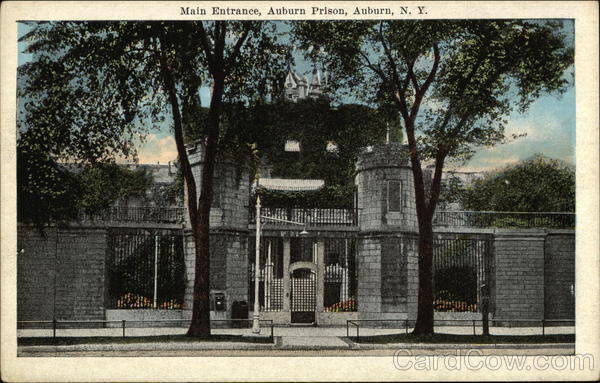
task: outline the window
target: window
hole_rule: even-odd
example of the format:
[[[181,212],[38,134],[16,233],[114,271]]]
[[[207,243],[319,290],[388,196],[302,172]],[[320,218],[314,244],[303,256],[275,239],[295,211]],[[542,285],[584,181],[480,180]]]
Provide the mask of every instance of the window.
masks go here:
[[[387,208],[388,212],[401,212],[401,200],[402,202],[401,193],[401,181],[397,180],[391,180],[387,182]]]

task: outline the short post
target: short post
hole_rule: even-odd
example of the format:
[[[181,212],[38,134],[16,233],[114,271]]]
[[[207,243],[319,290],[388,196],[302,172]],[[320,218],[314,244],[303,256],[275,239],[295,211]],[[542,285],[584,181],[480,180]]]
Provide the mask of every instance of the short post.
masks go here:
[[[473,331],[473,335],[476,335],[476,329],[475,320],[472,320]]]
[[[405,333],[408,334],[408,319],[405,319]]]
[[[541,320],[542,326],[542,335],[545,336],[545,319],[543,319]]]
[[[126,320],[122,320],[122,336],[125,337]]]
[[[483,292],[481,300],[482,323],[483,331],[482,336],[490,336],[489,329],[489,293],[486,283],[482,287],[482,292]]]
[[[57,322],[55,318],[53,318],[53,338],[57,337],[56,336],[56,332]]]

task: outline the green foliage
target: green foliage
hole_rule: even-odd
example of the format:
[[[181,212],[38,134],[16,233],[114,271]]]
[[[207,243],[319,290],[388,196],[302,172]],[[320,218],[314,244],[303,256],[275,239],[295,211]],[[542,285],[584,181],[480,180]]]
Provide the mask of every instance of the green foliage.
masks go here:
[[[75,219],[77,215],[77,207],[80,196],[78,192],[80,184],[75,174],[69,171],[55,162],[44,153],[34,153],[17,149],[17,215],[18,221],[32,223],[41,228],[45,223],[55,221],[61,222]]]
[[[325,180],[325,187],[320,193],[308,193],[326,207],[352,207],[354,168],[360,148],[383,142],[385,135],[385,125],[389,121],[386,116],[364,105],[342,105],[333,109],[327,102],[307,100],[292,104],[283,104],[276,106],[274,115],[276,119],[272,122],[280,128],[277,144],[265,149],[266,156],[273,165],[272,172],[273,176],[321,179]],[[293,139],[300,143],[300,153],[287,153],[282,150],[286,139]],[[328,143],[334,143],[338,149],[331,151],[327,150]]]
[[[147,191],[152,185],[152,177],[145,168],[139,168],[131,170],[113,163],[99,164],[92,167],[87,167],[77,175],[80,185],[80,206],[89,212],[99,211],[109,207],[115,201],[120,198],[127,197],[144,197]]]
[[[449,156],[463,160],[470,158],[475,147],[488,146],[503,141],[506,118],[514,107],[524,110],[544,92],[564,91],[568,83],[565,73],[573,62],[573,47],[566,45],[560,22],[512,20],[408,21],[357,21],[299,22],[293,24],[293,32],[297,42],[301,47],[315,46],[311,54],[314,59],[322,47],[328,54],[320,56],[331,75],[332,89],[339,89],[368,101],[392,106],[403,115],[404,125],[413,125],[418,135],[418,152],[421,159],[432,158],[441,150]]]
[[[225,104],[223,108],[222,134],[228,138],[222,140],[221,152],[234,155],[244,151],[246,159],[250,149],[247,143],[256,143],[256,154],[271,165],[272,177],[324,179],[326,186],[322,191],[303,193],[270,193],[265,190],[261,191],[264,203],[275,203],[270,206],[319,206],[316,201],[321,203],[320,207],[352,207],[354,167],[359,150],[363,147],[383,142],[385,135],[385,126],[390,125],[391,129],[396,131],[395,137],[402,138],[397,125],[398,116],[362,105],[350,104],[332,107],[326,99],[303,99],[296,102],[276,102],[247,105],[241,103]],[[286,140],[295,140],[300,143],[301,153],[283,151]],[[205,108],[199,108],[194,114],[198,120],[205,121],[209,111]],[[185,133],[188,140],[192,141],[198,139],[197,132],[187,129]],[[335,143],[338,148],[335,152],[327,151],[327,143]]]
[[[49,222],[56,222],[60,223],[75,220],[82,209],[91,214],[96,213],[107,208],[120,198],[136,196],[143,197],[153,182],[152,177],[144,168],[130,170],[113,163],[101,163],[85,166],[76,166],[58,163],[42,153],[33,153],[18,147],[17,154],[17,212],[19,221],[33,223],[40,227]]]
[[[20,189],[29,194],[20,197],[24,201],[32,199],[45,202],[49,220],[67,215],[53,210],[76,205],[63,201],[69,195],[64,173],[56,163],[61,162],[78,163],[87,168],[93,164],[113,162],[116,157],[137,159],[135,145],[151,129],[160,127],[168,121],[172,106],[165,93],[162,63],[172,72],[179,97],[183,126],[187,133],[184,142],[205,138],[207,134],[207,111],[200,107],[199,87],[210,82],[209,65],[201,47],[201,36],[215,37],[227,26],[227,36],[238,36],[247,31],[248,37],[235,56],[231,53],[236,49],[228,38],[223,50],[233,58],[227,62],[230,73],[225,85],[225,98],[229,103],[252,104],[263,99],[270,84],[265,79],[274,79],[287,62],[287,51],[278,43],[274,24],[261,22],[235,21],[218,24],[214,22],[135,22],[92,21],[88,22],[30,22],[30,32],[20,39],[28,42],[25,52],[33,54],[33,61],[19,67],[18,95],[19,103],[18,128],[18,144],[23,159],[21,167],[29,179],[40,177],[39,182],[34,180]],[[219,145],[241,158],[248,155],[247,143],[240,140],[246,136],[225,128],[219,138]],[[104,206],[114,195],[126,193],[119,185],[106,190],[90,191],[81,203],[86,207]],[[100,172],[110,179],[106,166],[102,169],[92,167],[86,185],[95,186],[93,172]],[[263,87],[253,87],[257,78],[263,79]],[[48,207],[54,201],[58,202],[54,208]],[[41,152],[43,157],[32,162]],[[269,59],[269,65],[260,64]],[[23,161],[33,164],[25,167]],[[229,124],[233,129],[240,126]]]
[[[472,185],[465,189],[462,198],[463,204],[466,210],[491,211],[546,212],[575,212],[575,174],[574,170],[557,160],[537,155],[532,158],[487,175],[483,178],[475,180]]]

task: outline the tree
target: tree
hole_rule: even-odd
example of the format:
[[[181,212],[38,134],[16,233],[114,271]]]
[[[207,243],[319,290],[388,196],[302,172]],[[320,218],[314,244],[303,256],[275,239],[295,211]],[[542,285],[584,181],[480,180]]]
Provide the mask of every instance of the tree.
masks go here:
[[[483,178],[477,179],[462,191],[460,199],[467,210],[489,211],[544,212],[575,212],[575,171],[558,160],[548,158],[540,155],[536,155],[531,158],[488,174]]]
[[[468,159],[479,145],[491,146],[504,140],[505,119],[515,105],[523,111],[544,92],[563,91],[569,82],[563,76],[573,61],[573,49],[567,47],[558,22],[511,20],[463,20],[458,21],[385,21],[301,22],[293,25],[293,34],[301,47],[314,46],[313,52],[328,52],[323,59],[337,86],[375,102],[380,99],[386,104],[393,104],[401,116],[404,131],[408,140],[408,152],[413,174],[419,235],[419,283],[417,320],[414,334],[433,334],[432,259],[432,220],[440,193],[442,170],[447,159]],[[435,166],[430,183],[425,178],[421,163],[431,159]]]
[[[260,88],[254,86],[256,78],[273,78],[272,73],[281,73],[287,51],[277,44],[275,26],[271,23],[244,21],[188,22],[59,22],[35,23],[31,32],[23,36],[24,40],[33,40],[27,50],[35,56],[33,62],[26,64],[19,69],[23,84],[20,94],[24,104],[19,121],[24,136],[37,137],[28,143],[55,159],[75,159],[88,164],[108,160],[118,156],[131,156],[135,154],[134,140],[164,122],[168,115],[176,143],[180,166],[188,195],[187,204],[195,246],[195,275],[191,324],[188,332],[190,336],[210,336],[209,297],[209,226],[210,208],[213,196],[213,174],[218,153],[225,147],[227,132],[222,132],[220,121],[224,99],[249,103],[261,99]],[[183,132],[186,127],[198,131],[204,151],[204,160],[200,179],[194,178],[186,150]],[[211,87],[211,97],[206,118],[201,126],[193,117],[200,105],[199,90],[202,85]]]

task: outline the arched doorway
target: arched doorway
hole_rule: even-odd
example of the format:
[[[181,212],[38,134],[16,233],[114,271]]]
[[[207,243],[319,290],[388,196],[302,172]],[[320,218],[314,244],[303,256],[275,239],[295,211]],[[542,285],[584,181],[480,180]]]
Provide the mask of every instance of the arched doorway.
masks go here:
[[[304,323],[306,324],[315,323],[316,300],[317,288],[317,273],[316,264],[309,262],[296,262],[290,266],[290,301],[291,323]]]

